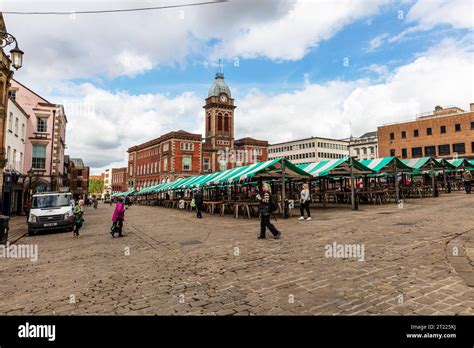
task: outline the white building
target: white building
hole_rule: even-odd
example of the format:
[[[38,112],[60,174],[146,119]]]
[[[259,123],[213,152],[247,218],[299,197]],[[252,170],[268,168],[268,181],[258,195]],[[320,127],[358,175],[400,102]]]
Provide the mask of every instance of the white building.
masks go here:
[[[24,166],[26,138],[27,131],[26,129],[28,122],[29,116],[14,99],[9,98],[8,103],[8,109],[7,118],[5,126],[5,142],[4,147],[6,151],[6,163],[4,171],[4,180],[3,213],[9,215],[20,214],[23,206],[22,198],[23,184],[23,177],[26,173]]]
[[[354,138],[350,141],[349,150],[351,156],[356,157],[357,160],[362,160],[369,159],[378,158],[378,143],[377,132],[375,131],[373,132],[369,132],[364,134],[358,138]]]
[[[110,196],[112,193],[112,171],[111,169],[107,169],[100,175],[102,176],[104,181],[103,192],[102,197],[105,198],[107,197],[105,196]]]
[[[341,140],[317,137],[309,138],[274,144],[269,145],[268,150],[268,160],[283,157],[289,160],[293,163],[298,164],[312,162],[316,162],[331,159],[337,159],[347,157],[349,153],[348,149],[349,141],[341,139]]]

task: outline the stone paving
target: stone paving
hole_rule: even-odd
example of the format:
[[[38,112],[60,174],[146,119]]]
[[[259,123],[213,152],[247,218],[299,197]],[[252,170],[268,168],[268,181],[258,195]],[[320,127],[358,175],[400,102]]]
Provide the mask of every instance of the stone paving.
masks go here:
[[[473,246],[474,221],[471,217],[474,195],[454,193],[437,198],[409,200],[401,210],[397,205],[361,206],[361,210],[354,212],[345,207],[325,210],[313,209],[313,221],[279,220],[274,224],[282,231],[283,239],[257,240],[259,221],[206,215],[199,221],[192,213],[158,207],[133,206],[126,212],[125,237],[112,239],[109,230],[113,207],[101,203],[96,211],[87,207],[82,235],[76,239],[70,232],[45,234],[21,238],[15,245],[38,244],[39,257],[36,262],[26,259],[0,258],[2,272],[0,314],[68,314],[185,315],[208,314],[224,315],[381,314],[448,314],[474,314],[474,290],[463,277],[472,277],[473,267],[469,255]],[[356,245],[364,248],[364,262],[349,256],[345,258],[327,257],[325,247],[335,242],[340,245]],[[464,251],[452,256],[453,245]],[[456,263],[464,263],[462,272],[454,267]],[[16,219],[15,223],[24,224],[24,219]]]

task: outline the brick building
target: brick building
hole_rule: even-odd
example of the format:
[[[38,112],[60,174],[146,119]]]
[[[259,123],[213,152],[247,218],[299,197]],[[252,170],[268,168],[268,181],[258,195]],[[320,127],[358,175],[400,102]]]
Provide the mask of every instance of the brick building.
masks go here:
[[[267,154],[268,142],[247,137],[240,139],[234,139],[234,111],[236,107],[229,88],[226,84],[222,73],[217,73],[215,80],[210,89],[204,105],[205,129],[205,135],[189,133],[183,130],[170,132],[150,141],[128,148],[129,157],[128,166],[128,187],[138,189],[165,182],[200,174],[224,170],[235,167],[266,160]]]
[[[75,199],[79,199],[86,198],[88,194],[89,186],[89,180],[90,168],[87,166],[85,166],[83,160],[79,158],[70,158],[70,188],[72,192]]]
[[[112,168],[111,173],[111,187],[112,193],[117,193],[127,191],[127,170],[126,166],[121,168]]]
[[[378,127],[378,133],[379,157],[396,156],[402,158],[412,158],[432,156],[437,157],[454,157],[457,153],[458,157],[474,158],[474,103],[470,103],[470,111],[465,111],[457,107],[448,107],[444,108],[437,106],[434,111],[417,117],[414,121],[386,125]]]

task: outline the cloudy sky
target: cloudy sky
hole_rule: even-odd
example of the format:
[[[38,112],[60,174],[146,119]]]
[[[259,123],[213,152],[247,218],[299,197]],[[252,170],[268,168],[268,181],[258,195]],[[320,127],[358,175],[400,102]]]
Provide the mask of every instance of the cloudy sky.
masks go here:
[[[204,99],[217,71],[219,59],[223,59],[225,76],[237,106],[235,115],[236,137],[248,136],[278,142],[311,136],[343,138],[375,130],[377,125],[411,119],[418,113],[430,111],[437,105],[455,105],[467,110],[474,99],[474,15],[473,2],[469,0],[232,0],[218,4],[140,12],[58,15],[20,15],[7,13],[14,11],[70,11],[135,8],[204,2],[209,0],[146,0],[140,1],[84,0],[80,1],[2,0],[0,4],[9,32],[16,36],[25,55],[23,68],[15,73],[15,78],[53,102],[64,104],[68,115],[67,152],[74,157],[82,157],[95,173],[107,167],[125,165],[127,147],[171,131],[180,129],[200,133],[204,132]]]

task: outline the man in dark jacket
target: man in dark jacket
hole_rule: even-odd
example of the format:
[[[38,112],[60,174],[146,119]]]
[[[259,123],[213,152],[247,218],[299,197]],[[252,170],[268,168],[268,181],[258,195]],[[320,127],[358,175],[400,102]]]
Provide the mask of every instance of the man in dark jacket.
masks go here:
[[[271,188],[268,183],[263,183],[263,195],[258,194],[256,198],[260,201],[261,226],[260,231],[260,235],[257,239],[266,239],[266,228],[268,227],[275,239],[281,239],[281,234],[270,221],[270,216],[271,212],[270,210]]]
[[[196,190],[194,196],[195,203],[197,212],[197,218],[202,218],[202,213],[201,213],[203,206],[203,195],[201,191],[202,190]]]

